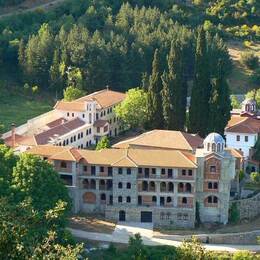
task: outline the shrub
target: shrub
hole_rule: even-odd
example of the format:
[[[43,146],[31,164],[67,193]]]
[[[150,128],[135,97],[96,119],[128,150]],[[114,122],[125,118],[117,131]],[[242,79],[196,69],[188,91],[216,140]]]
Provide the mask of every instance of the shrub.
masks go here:
[[[257,68],[258,68],[259,62],[259,58],[254,53],[250,52],[244,52],[241,56],[241,62],[249,69],[253,70]]]
[[[229,221],[232,223],[238,223],[239,219],[239,214],[240,216],[239,210],[237,206],[237,204],[233,203],[230,208],[229,215]]]

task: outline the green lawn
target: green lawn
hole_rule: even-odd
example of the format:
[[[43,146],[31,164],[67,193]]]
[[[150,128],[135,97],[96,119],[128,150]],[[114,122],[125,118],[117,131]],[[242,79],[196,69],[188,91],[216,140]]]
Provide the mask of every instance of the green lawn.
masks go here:
[[[18,126],[24,123],[29,119],[48,111],[52,109],[54,102],[51,97],[44,94],[38,94],[37,96],[31,97],[20,94],[19,91],[12,90],[8,92],[0,89],[0,124],[4,124],[4,131],[10,130],[10,126],[13,122]]]

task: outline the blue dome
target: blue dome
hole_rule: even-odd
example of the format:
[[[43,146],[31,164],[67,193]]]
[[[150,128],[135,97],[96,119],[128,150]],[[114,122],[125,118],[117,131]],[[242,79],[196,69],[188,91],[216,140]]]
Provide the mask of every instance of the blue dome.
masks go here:
[[[210,133],[204,140],[203,145],[204,143],[204,149],[208,151],[209,152],[222,152],[224,150],[225,142],[225,141],[221,135],[217,133]]]

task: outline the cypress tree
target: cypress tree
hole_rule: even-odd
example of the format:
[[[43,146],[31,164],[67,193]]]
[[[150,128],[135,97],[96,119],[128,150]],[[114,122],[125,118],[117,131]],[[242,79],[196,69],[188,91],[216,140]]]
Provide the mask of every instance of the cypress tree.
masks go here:
[[[217,71],[217,77],[213,79],[211,95],[210,101],[209,118],[208,123],[209,121],[208,132],[215,132],[219,133],[223,135],[224,134],[224,130],[227,124],[230,119],[230,112],[232,108],[231,103],[228,83],[227,83],[223,69],[224,69],[224,64],[223,60],[219,60]]]
[[[162,104],[162,100],[161,95],[162,85],[160,71],[160,66],[159,53],[158,49],[156,49],[154,55],[154,57],[152,65],[152,73],[149,80],[148,95],[147,99],[148,99],[147,109],[148,115],[148,128],[154,129],[158,128],[159,129],[163,127],[163,119]]]
[[[192,88],[191,101],[189,113],[189,131],[194,133],[198,133],[201,137],[205,137],[207,133],[208,129],[209,102],[211,90],[210,75],[207,47],[205,32],[203,28],[204,27],[200,27],[198,33],[196,48],[195,59],[194,83]]]
[[[163,114],[164,124],[164,128],[169,130],[173,129],[173,119],[174,121],[173,114],[172,95],[172,93],[170,89],[171,84],[168,73],[164,72],[161,78],[162,80],[163,88],[161,93],[162,97]]]
[[[172,129],[177,130],[183,130],[185,121],[186,111],[187,84],[185,84],[184,74],[183,57],[183,50],[181,42],[176,42],[171,44],[170,52],[168,58],[168,66],[170,82],[172,83],[171,88],[172,97],[173,117],[174,118],[173,122]]]

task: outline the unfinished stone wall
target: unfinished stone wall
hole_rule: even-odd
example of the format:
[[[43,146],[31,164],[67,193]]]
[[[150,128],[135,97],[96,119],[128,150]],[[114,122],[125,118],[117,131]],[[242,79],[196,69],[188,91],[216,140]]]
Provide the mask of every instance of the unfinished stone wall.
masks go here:
[[[236,204],[240,214],[240,220],[247,219],[252,219],[260,215],[260,193],[259,193],[251,198],[250,198],[238,200],[230,201],[230,208],[232,204]]]

